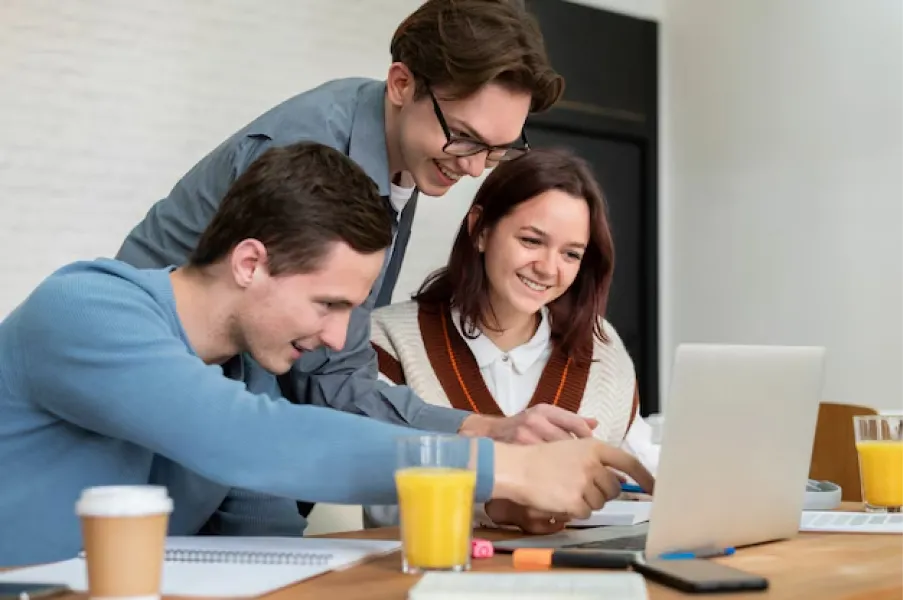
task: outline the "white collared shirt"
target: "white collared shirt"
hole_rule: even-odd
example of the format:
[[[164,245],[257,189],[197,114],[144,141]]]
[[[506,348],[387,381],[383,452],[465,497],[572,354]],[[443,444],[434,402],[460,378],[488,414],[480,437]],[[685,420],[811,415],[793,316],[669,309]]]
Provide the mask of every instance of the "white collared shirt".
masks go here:
[[[534,335],[529,341],[507,352],[503,352],[487,337],[480,332],[474,340],[467,337],[461,329],[459,311],[453,308],[451,316],[455,327],[467,344],[479,367],[487,388],[505,416],[511,416],[519,413],[526,409],[538,384],[544,368],[551,355],[551,331],[548,318],[548,310],[543,306],[540,323]]]
[[[402,212],[413,194],[414,187],[406,188],[391,182],[389,199],[392,206],[396,212],[396,220],[400,219],[401,212]]]
[[[504,353],[487,337],[480,332],[475,339],[468,338],[460,328],[460,312],[453,308],[451,315],[455,327],[468,346],[478,365],[486,386],[505,416],[512,416],[526,409],[538,384],[543,371],[552,353],[551,332],[547,307],[541,309],[541,320],[533,337],[525,343]],[[652,441],[652,428],[641,417],[638,410],[622,445],[623,449],[636,456],[644,466],[654,474],[658,467],[660,447]]]

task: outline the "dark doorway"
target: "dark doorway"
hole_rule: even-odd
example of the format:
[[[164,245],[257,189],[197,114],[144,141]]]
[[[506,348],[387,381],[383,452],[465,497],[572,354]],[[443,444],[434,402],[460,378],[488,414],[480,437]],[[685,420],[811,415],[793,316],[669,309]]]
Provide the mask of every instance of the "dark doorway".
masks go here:
[[[533,147],[569,147],[590,163],[606,195],[616,250],[616,264],[607,317],[619,332],[635,364],[641,399],[641,412],[644,416],[659,410],[658,356],[657,107],[657,23],[558,0],[535,0],[526,4],[539,19],[553,65],[567,79],[564,100],[550,112],[530,117],[526,132]]]

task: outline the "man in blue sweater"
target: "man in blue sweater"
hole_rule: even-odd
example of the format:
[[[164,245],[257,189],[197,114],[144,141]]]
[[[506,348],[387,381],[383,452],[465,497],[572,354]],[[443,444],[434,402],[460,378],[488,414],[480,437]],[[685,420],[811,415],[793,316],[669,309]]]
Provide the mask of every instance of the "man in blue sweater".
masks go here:
[[[0,325],[0,567],[59,560],[75,555],[82,543],[74,506],[81,489],[99,485],[152,483],[166,485],[175,502],[169,533],[176,535],[244,532],[299,535],[302,521],[291,499],[354,504],[394,504],[395,438],[413,433],[407,428],[323,407],[293,404],[279,397],[275,374],[287,372],[302,355],[321,346],[342,348],[351,311],[367,298],[391,242],[391,223],[375,185],[359,167],[335,149],[312,143],[300,143],[266,151],[233,183],[184,267],[141,270],[114,260],[74,263],[47,277]],[[620,484],[607,466],[625,471],[651,491],[652,477],[630,455],[587,438],[516,447],[480,437],[476,499],[502,498],[563,516],[584,517],[620,492]]]

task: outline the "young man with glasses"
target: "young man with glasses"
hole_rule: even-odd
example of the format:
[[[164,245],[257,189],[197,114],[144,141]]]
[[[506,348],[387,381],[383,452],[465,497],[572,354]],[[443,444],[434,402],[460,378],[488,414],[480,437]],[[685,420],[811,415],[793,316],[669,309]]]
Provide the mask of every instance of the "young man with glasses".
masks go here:
[[[529,112],[547,110],[560,98],[564,81],[550,66],[538,26],[518,1],[428,0],[398,26],[390,45],[392,61],[385,82],[358,78],[332,81],[285,101],[238,131],[195,165],[129,234],[116,257],[135,266],[152,268],[184,264],[231,183],[265,150],[305,140],[316,141],[338,149],[359,164],[376,183],[395,225],[393,246],[367,301],[352,316],[345,346],[340,350],[320,349],[305,353],[280,382],[282,393],[293,402],[322,405],[420,429],[486,436],[505,442],[539,438],[546,440],[591,436],[592,423],[552,406],[541,406],[511,418],[491,417],[427,405],[406,387],[389,387],[377,381],[375,354],[369,343],[370,310],[390,302],[409,236],[419,190],[430,196],[441,196],[464,175],[477,177],[486,169],[529,150],[523,126]]]

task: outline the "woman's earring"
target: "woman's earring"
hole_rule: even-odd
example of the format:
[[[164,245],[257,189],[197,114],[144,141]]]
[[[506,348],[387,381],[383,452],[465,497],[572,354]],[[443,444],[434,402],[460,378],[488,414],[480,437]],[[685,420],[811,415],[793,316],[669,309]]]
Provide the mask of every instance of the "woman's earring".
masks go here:
[[[481,233],[478,238],[477,243],[477,248],[480,253],[484,253],[485,249],[485,236]]]

